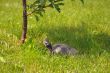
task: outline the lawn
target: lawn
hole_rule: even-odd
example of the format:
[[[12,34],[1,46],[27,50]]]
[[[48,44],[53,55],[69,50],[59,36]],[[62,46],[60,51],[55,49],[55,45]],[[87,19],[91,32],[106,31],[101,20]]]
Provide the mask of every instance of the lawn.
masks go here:
[[[19,45],[19,41],[21,36],[22,26],[22,0],[0,0],[0,73],[110,73],[110,0],[84,0],[84,4],[81,3],[80,0],[65,0],[64,2],[64,6],[61,6],[61,13],[58,13],[56,10],[49,8],[46,9],[46,13],[41,18],[40,16],[39,21],[36,21],[35,17],[32,15],[28,17],[28,29],[27,38],[25,44]],[[47,36],[52,43],[52,44],[59,43],[63,43],[67,44],[72,47],[76,48],[79,52],[76,56],[71,56],[55,55],[51,55],[47,49],[42,43],[43,39],[46,38]],[[28,4],[33,1],[35,0],[28,0]]]

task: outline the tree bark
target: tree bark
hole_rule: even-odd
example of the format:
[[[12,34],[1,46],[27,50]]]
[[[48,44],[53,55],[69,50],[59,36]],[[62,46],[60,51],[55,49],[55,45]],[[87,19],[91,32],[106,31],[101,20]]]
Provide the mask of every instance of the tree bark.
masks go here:
[[[24,43],[26,38],[27,30],[27,11],[26,4],[26,0],[22,0],[23,6],[23,20],[22,31],[21,42]]]

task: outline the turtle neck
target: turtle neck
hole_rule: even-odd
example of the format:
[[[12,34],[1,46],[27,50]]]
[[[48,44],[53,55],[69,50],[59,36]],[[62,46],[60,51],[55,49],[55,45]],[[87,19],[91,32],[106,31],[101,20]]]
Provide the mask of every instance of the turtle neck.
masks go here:
[[[52,51],[52,45],[50,44],[46,46],[50,51],[51,53]]]

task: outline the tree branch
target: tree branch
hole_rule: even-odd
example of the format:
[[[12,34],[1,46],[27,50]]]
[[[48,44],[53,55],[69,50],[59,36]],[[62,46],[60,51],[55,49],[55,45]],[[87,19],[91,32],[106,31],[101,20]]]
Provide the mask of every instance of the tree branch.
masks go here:
[[[48,4],[50,5],[42,6],[42,8],[52,7],[52,4]],[[36,10],[31,11],[33,12],[27,13],[27,16],[32,15]]]

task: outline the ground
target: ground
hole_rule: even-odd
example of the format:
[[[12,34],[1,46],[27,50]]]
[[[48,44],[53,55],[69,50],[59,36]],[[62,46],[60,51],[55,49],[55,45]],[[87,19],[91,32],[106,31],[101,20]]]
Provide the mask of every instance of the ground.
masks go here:
[[[33,15],[29,16],[28,17],[28,31],[27,38],[25,44],[21,45],[19,45],[19,41],[21,36],[22,26],[22,1],[20,0],[0,0],[0,72],[3,73],[24,73],[22,72],[29,73],[110,73],[110,21],[110,0],[84,0],[84,4],[81,3],[80,0],[65,0],[64,2],[64,6],[61,6],[61,13],[58,13],[56,10],[49,8],[46,9],[46,13],[45,13],[42,18],[41,16],[37,22],[35,18]],[[52,43],[52,44],[59,43],[63,43],[67,44],[72,47],[77,49],[79,51],[78,55],[74,56],[53,55],[51,55],[47,49],[43,46],[42,42],[45,37],[48,37]],[[29,0],[28,3],[29,3],[33,2]]]

